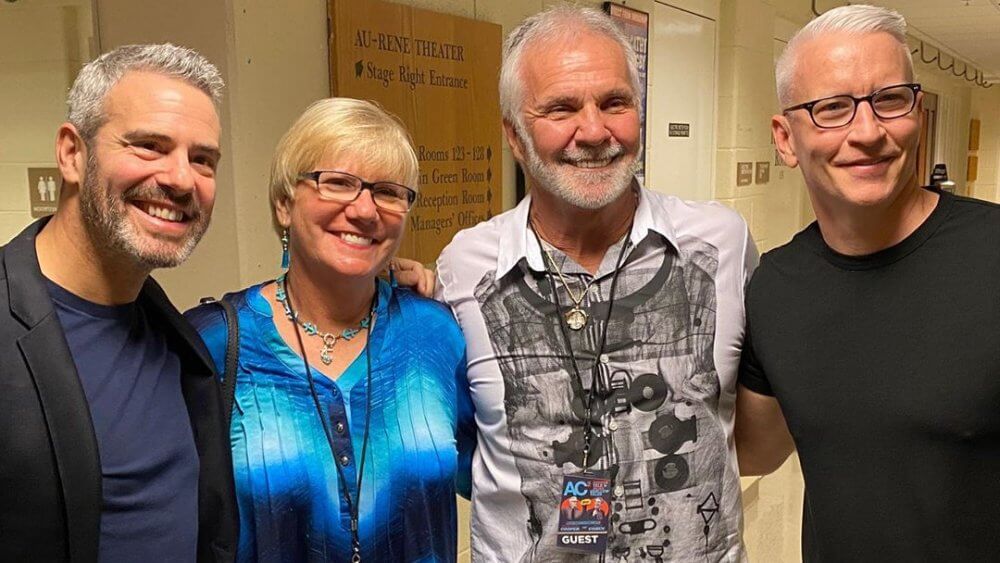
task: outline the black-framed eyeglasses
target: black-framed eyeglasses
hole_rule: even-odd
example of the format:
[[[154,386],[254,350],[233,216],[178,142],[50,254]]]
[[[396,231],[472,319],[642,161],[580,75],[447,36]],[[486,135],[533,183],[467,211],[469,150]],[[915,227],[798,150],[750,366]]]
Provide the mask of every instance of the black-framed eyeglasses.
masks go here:
[[[411,208],[416,198],[417,192],[409,187],[392,182],[385,181],[367,182],[356,176],[348,173],[334,170],[317,170],[300,174],[298,178],[311,180],[321,199],[346,203],[353,202],[366,189],[370,191],[374,202],[377,207],[391,212],[404,213]]]
[[[783,110],[784,114],[798,109],[806,110],[817,127],[826,129],[842,127],[852,122],[856,114],[858,105],[862,102],[868,102],[875,116],[883,120],[889,120],[899,118],[908,114],[915,108],[918,94],[921,90],[921,84],[909,83],[884,87],[864,97],[855,97],[848,95],[840,95],[820,99],[789,107]]]

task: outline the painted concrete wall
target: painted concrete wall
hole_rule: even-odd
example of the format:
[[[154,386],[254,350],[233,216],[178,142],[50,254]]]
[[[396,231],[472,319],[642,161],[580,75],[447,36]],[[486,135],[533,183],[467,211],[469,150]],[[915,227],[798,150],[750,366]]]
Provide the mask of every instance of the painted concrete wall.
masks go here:
[[[82,63],[88,58],[91,14],[89,4],[74,5],[70,2],[50,2],[32,4],[0,5],[0,125],[0,241],[8,240],[34,219],[30,216],[27,167],[55,167],[54,146],[57,127],[66,117],[65,96]]]

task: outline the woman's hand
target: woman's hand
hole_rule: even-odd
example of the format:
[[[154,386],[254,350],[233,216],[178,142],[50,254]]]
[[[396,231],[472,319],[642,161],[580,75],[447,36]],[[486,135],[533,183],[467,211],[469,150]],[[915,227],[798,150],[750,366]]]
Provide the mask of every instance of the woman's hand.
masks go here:
[[[435,287],[435,274],[434,270],[426,268],[419,262],[414,260],[402,258],[394,258],[390,263],[390,267],[394,272],[395,277],[399,286],[412,289],[422,296],[433,299]]]

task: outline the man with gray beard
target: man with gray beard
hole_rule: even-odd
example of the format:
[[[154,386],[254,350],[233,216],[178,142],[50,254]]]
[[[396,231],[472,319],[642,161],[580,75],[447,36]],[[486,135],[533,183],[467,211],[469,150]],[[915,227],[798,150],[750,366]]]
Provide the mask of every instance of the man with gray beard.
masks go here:
[[[220,157],[220,124],[217,112],[223,85],[217,69],[197,53],[171,45],[137,45],[118,48],[84,66],[69,93],[69,115],[56,134],[56,158],[64,183],[56,213],[29,226],[0,250],[0,476],[0,561],[232,561],[235,552],[237,525],[228,439],[212,361],[200,340],[149,275],[154,268],[177,266],[187,258],[208,226],[215,198],[215,170]]]
[[[472,550],[475,561],[744,561],[741,542],[740,488],[731,437],[736,376],[744,325],[743,288],[758,258],[743,219],[720,204],[687,202],[642,188],[634,177],[639,141],[638,73],[630,44],[607,16],[597,10],[562,6],[529,17],[505,41],[500,87],[505,134],[515,157],[524,168],[534,190],[516,208],[458,234],[437,260],[438,298],[452,306],[467,339],[468,373],[480,435],[473,467]],[[568,518],[564,509],[573,497],[588,515],[607,502],[609,518]]]

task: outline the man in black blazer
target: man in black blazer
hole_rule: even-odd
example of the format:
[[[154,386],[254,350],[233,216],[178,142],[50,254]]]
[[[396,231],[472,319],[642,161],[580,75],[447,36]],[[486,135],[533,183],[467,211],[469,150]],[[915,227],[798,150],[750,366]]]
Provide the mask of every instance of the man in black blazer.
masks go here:
[[[85,66],[69,94],[69,119],[57,131],[57,162],[65,182],[55,216],[35,222],[0,250],[0,561],[232,561],[236,549],[237,521],[228,438],[212,361],[200,340],[149,275],[154,268],[176,266],[188,256],[206,229],[213,206],[220,131],[217,109],[223,84],[216,68],[195,52],[166,44],[120,47]]]

